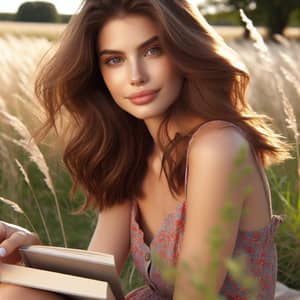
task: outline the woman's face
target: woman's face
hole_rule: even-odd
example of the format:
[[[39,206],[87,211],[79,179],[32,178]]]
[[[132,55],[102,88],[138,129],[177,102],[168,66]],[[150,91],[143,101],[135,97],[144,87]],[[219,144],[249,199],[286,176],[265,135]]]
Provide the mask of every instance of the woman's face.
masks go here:
[[[112,97],[119,107],[137,118],[146,120],[150,118],[161,117],[170,105],[172,105],[178,96],[182,85],[183,79],[168,56],[162,48],[159,40],[157,28],[154,22],[149,18],[139,15],[127,15],[122,17],[115,17],[106,22],[99,34],[98,41],[98,48],[100,69],[105,83],[110,92]],[[147,96],[134,97],[136,93],[149,92]]]

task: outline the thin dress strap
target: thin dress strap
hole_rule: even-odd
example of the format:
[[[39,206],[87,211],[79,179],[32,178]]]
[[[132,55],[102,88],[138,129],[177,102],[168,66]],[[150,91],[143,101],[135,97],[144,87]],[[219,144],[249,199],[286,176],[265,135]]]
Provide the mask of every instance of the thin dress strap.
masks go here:
[[[238,126],[235,124],[228,121],[220,120],[209,120],[202,123],[193,134],[189,141],[187,148],[186,166],[185,171],[185,181],[184,185],[185,195],[185,199],[187,199],[187,185],[189,161],[189,154],[191,145],[195,137],[200,131],[200,129],[202,129],[208,125],[217,125],[221,123],[222,124],[223,122],[223,127],[226,126],[231,126],[237,128],[242,135],[247,139],[245,132]],[[258,171],[261,178],[263,182],[263,186],[266,198],[270,216],[271,218],[272,216],[271,195],[270,188],[268,180],[264,171],[264,168],[262,164],[260,159],[258,157],[253,146],[250,142],[248,142],[250,147],[251,152],[255,160],[255,166]]]

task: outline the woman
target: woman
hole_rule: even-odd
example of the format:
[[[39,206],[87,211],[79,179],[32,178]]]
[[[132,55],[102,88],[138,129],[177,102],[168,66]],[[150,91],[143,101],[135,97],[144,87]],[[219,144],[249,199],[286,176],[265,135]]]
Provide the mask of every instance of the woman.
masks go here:
[[[86,0],[77,16],[73,17],[54,56],[40,73],[36,83],[36,93],[49,116],[41,135],[53,128],[60,113],[68,113],[67,141],[63,159],[74,180],[73,193],[79,185],[86,192],[86,201],[83,209],[90,205],[99,210],[99,219],[88,250],[112,253],[115,257],[117,268],[120,273],[130,250],[138,269],[148,285],[131,292],[126,299],[205,299],[196,290],[190,279],[191,274],[198,274],[205,286],[213,286],[214,291],[228,299],[247,299],[246,290],[239,286],[229,274],[224,262],[226,258],[244,253],[248,256],[248,269],[258,282],[257,299],[273,299],[277,272],[277,254],[273,236],[282,218],[272,214],[269,186],[263,168],[290,158],[290,147],[265,124],[270,118],[255,113],[244,98],[249,79],[246,69],[233,52],[205,21],[197,10],[186,1],[142,0]],[[18,246],[38,243],[38,237],[8,224],[1,224],[3,260],[17,262],[16,253]],[[0,295],[10,300],[26,295],[26,299],[61,299],[58,295],[2,284]],[[224,242],[219,249],[215,275],[210,267],[213,259],[208,238],[210,231],[216,227],[221,228]],[[163,277],[161,265],[154,261],[156,256],[169,265],[176,266],[176,277],[169,281]],[[230,204],[236,215],[231,222],[224,223],[219,210]],[[239,182],[232,186],[231,178],[234,173]],[[242,162],[235,162],[240,153],[244,154]],[[253,189],[251,193],[244,192],[248,185]],[[250,169],[246,177],[243,172]],[[186,263],[190,269],[186,273]]]

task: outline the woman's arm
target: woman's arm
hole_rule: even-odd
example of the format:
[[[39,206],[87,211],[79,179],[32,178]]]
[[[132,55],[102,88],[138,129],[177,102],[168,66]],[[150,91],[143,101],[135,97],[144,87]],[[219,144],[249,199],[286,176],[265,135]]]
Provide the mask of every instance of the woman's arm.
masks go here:
[[[213,286],[210,281],[211,269],[210,265],[212,258],[208,237],[211,230],[216,227],[221,228],[221,235],[224,239],[224,242],[218,251],[219,263],[216,264],[217,271],[213,288],[216,294],[218,293],[224,281],[227,271],[224,265],[224,260],[232,255],[238,233],[240,217],[245,197],[243,194],[246,183],[249,178],[242,178],[242,169],[252,163],[249,157],[249,146],[244,137],[233,128],[228,127],[220,129],[213,129],[196,137],[190,146],[187,192],[186,217],[185,228],[181,252],[177,266],[177,273],[175,284],[174,299],[205,299],[205,297],[199,295],[190,280],[201,275],[203,284]],[[229,224],[224,222],[220,215],[221,210],[227,203],[231,203],[235,209],[235,219]],[[244,162],[239,168],[235,164],[235,159],[239,154],[242,146],[244,146],[247,154]],[[239,182],[231,183],[231,176],[238,173]],[[228,234],[227,239],[223,234]]]
[[[113,254],[115,258],[116,267],[119,274],[121,273],[123,266],[127,258],[129,253],[130,241],[130,222],[131,204],[129,200],[125,203],[120,205],[116,205],[109,209],[104,210],[103,212],[99,213],[97,225],[95,229],[94,233],[89,245],[88,250],[95,251],[103,252]]]

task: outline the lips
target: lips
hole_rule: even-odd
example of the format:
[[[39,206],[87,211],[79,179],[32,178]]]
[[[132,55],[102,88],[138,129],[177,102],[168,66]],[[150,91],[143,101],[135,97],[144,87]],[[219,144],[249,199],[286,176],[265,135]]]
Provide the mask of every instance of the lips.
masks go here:
[[[148,91],[144,91],[137,93],[131,94],[128,98],[132,99],[140,97],[142,97],[154,94],[159,90],[146,90]]]
[[[133,104],[140,105],[150,103],[157,95],[159,90],[147,90],[149,91],[145,91],[134,94],[132,94],[129,98]]]

